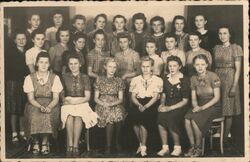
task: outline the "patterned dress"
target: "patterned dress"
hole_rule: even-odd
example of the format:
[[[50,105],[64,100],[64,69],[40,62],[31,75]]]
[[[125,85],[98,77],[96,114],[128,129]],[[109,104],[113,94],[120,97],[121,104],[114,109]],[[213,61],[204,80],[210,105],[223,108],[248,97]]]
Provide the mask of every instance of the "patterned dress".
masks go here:
[[[233,44],[231,44],[231,45],[227,47],[223,47],[222,45],[216,45],[214,50],[215,64],[215,71],[220,78],[222,82],[222,86],[221,90],[222,94],[222,101],[223,115],[226,116],[239,115],[241,112],[241,105],[240,100],[239,85],[236,86],[236,93],[234,97],[229,97],[229,93],[232,85],[234,81],[235,67],[235,61],[239,61],[239,60],[243,55],[242,49],[239,45]]]
[[[191,91],[195,90],[196,92],[198,105],[200,106],[204,105],[210,101],[214,96],[213,88],[220,88],[221,86],[221,82],[218,76],[213,72],[207,71],[206,75],[202,77],[195,75],[191,77]],[[197,125],[201,131],[204,136],[208,131],[212,123],[212,120],[216,118],[221,117],[221,108],[220,101],[214,105],[204,110],[197,112],[193,112],[191,108],[184,117],[189,120],[194,120]]]
[[[165,75],[164,78],[164,83],[163,94],[164,92],[166,96],[165,105],[170,106],[174,105],[182,101],[183,97],[184,98],[188,99],[190,94],[189,80],[186,76],[185,78],[181,72],[181,74],[179,78],[179,82],[175,84],[171,84],[168,79],[172,76],[170,75]],[[187,110],[187,105],[184,106],[168,112],[159,112],[158,115],[158,119],[157,123],[161,125],[166,128],[169,128],[179,133],[179,129],[180,125],[183,120],[185,114]]]
[[[57,133],[60,122],[60,108],[58,104],[54,107],[53,107],[50,113],[43,113],[39,108],[35,107],[31,104],[28,102],[26,105],[24,113],[25,115],[25,133],[29,138],[31,134],[32,135],[44,133],[48,133],[53,135],[54,137],[57,136]],[[40,104],[45,107],[52,101],[52,98],[53,92],[60,93],[63,88],[60,81],[59,77],[52,73],[48,73],[48,79],[45,84],[40,84],[39,79],[35,72],[26,77],[25,81],[24,82],[24,91],[27,93],[33,92],[34,94],[35,100]]]
[[[124,91],[125,87],[125,86],[122,80],[118,77],[116,77],[108,78],[104,76],[102,77],[101,77],[97,80],[95,85],[95,89],[99,91],[100,95],[99,98],[101,101],[109,103],[114,102],[118,100],[118,97],[119,91]],[[111,124],[122,121],[124,120],[127,114],[122,104],[117,105],[110,107],[105,107],[101,105],[97,104],[95,108],[96,112],[98,115],[99,116],[98,127],[106,127],[107,124]]]

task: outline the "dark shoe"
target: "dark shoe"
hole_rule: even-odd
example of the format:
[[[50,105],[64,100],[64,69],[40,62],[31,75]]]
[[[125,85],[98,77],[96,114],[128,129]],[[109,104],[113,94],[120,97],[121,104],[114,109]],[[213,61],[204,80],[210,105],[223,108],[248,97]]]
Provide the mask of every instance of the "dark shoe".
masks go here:
[[[194,153],[195,149],[196,148],[192,147],[190,148],[189,148],[188,152],[183,155],[186,157],[192,157]]]
[[[79,157],[80,156],[80,152],[78,147],[73,147],[73,149],[72,156],[75,157]]]
[[[73,151],[73,146],[68,146],[66,152],[66,157],[72,157]]]
[[[202,149],[200,148],[195,148],[194,153],[191,157],[201,157],[202,155]]]

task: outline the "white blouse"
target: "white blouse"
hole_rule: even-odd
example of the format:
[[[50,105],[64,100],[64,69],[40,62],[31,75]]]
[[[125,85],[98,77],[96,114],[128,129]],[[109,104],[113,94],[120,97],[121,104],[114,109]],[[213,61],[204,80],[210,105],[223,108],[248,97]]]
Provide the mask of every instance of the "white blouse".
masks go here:
[[[29,74],[25,79],[24,82],[23,88],[25,93],[27,93],[34,92],[34,88],[32,80]],[[54,79],[54,82],[52,86],[51,92],[60,93],[63,89],[63,87],[60,80],[58,76],[56,75]],[[43,83],[39,82],[39,84],[43,85],[43,84],[47,83],[49,75],[49,72],[47,76],[45,79],[44,81],[43,79]],[[41,79],[37,74],[37,79],[39,80]]]
[[[139,75],[139,76],[133,78],[130,84],[130,88],[129,91],[133,93],[136,93],[136,95],[138,98],[153,97],[154,95],[154,93],[161,93],[163,90],[163,80],[161,78],[154,75],[152,75],[152,77],[150,79],[146,80],[141,76],[143,75]]]

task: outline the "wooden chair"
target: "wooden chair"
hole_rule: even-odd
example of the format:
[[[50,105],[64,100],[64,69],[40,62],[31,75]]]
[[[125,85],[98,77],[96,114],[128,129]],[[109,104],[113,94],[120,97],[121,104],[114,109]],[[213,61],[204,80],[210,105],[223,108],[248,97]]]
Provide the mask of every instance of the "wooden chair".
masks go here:
[[[214,148],[213,147],[213,130],[221,129],[220,130],[220,148],[221,154],[224,154],[223,146],[223,142],[224,128],[224,117],[222,117],[214,119],[211,127],[209,131],[210,145],[210,149]],[[202,155],[204,155],[205,145],[205,137],[203,137],[202,140]],[[219,124],[216,123],[220,123],[221,124]],[[218,124],[217,125],[216,125],[214,124]]]

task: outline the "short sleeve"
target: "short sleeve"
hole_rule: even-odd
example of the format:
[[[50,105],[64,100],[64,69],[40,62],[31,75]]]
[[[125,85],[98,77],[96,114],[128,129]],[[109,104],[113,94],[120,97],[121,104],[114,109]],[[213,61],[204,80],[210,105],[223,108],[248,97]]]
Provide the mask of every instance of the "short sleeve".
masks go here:
[[[163,80],[161,78],[157,78],[157,81],[156,79],[154,83],[155,85],[155,86],[153,90],[154,93],[161,93],[163,90]]]
[[[213,72],[213,76],[212,74],[210,78],[211,80],[211,84],[212,88],[219,88],[221,86],[221,82],[219,77],[214,73]]]
[[[25,77],[23,88],[25,93],[35,92],[34,91],[34,89],[32,80],[30,75],[28,75],[27,77],[26,75],[26,79]]]
[[[243,56],[243,52],[241,47],[238,45],[234,45],[233,48],[233,56],[235,60],[236,61],[240,60],[240,57]]]
[[[136,86],[137,78],[133,78],[130,83],[129,92],[136,93],[140,92],[138,90],[137,84]]]
[[[119,78],[118,81],[118,90],[120,91],[124,91],[125,89],[125,85],[123,80]]]
[[[188,78],[184,77],[181,84],[181,89],[182,97],[185,98],[189,98],[190,94],[190,82]]]
[[[190,80],[190,86],[191,90],[196,90],[196,78],[195,77],[197,76],[192,76]]]
[[[53,83],[51,91],[55,93],[60,93],[63,89],[62,83],[61,82],[58,76],[56,75],[54,79],[54,83]]]
[[[210,65],[212,65],[212,57],[209,51],[207,51],[206,56]]]
[[[91,89],[90,80],[88,76],[87,75],[83,75],[82,79],[83,77],[83,82],[84,88],[86,91],[90,91]]]
[[[45,32],[45,40],[48,40],[49,42],[50,38],[50,32],[48,27]]]
[[[28,51],[26,51],[25,55],[25,59],[26,65],[31,65],[32,64],[33,66],[34,62],[33,64],[32,54],[29,49]]]

